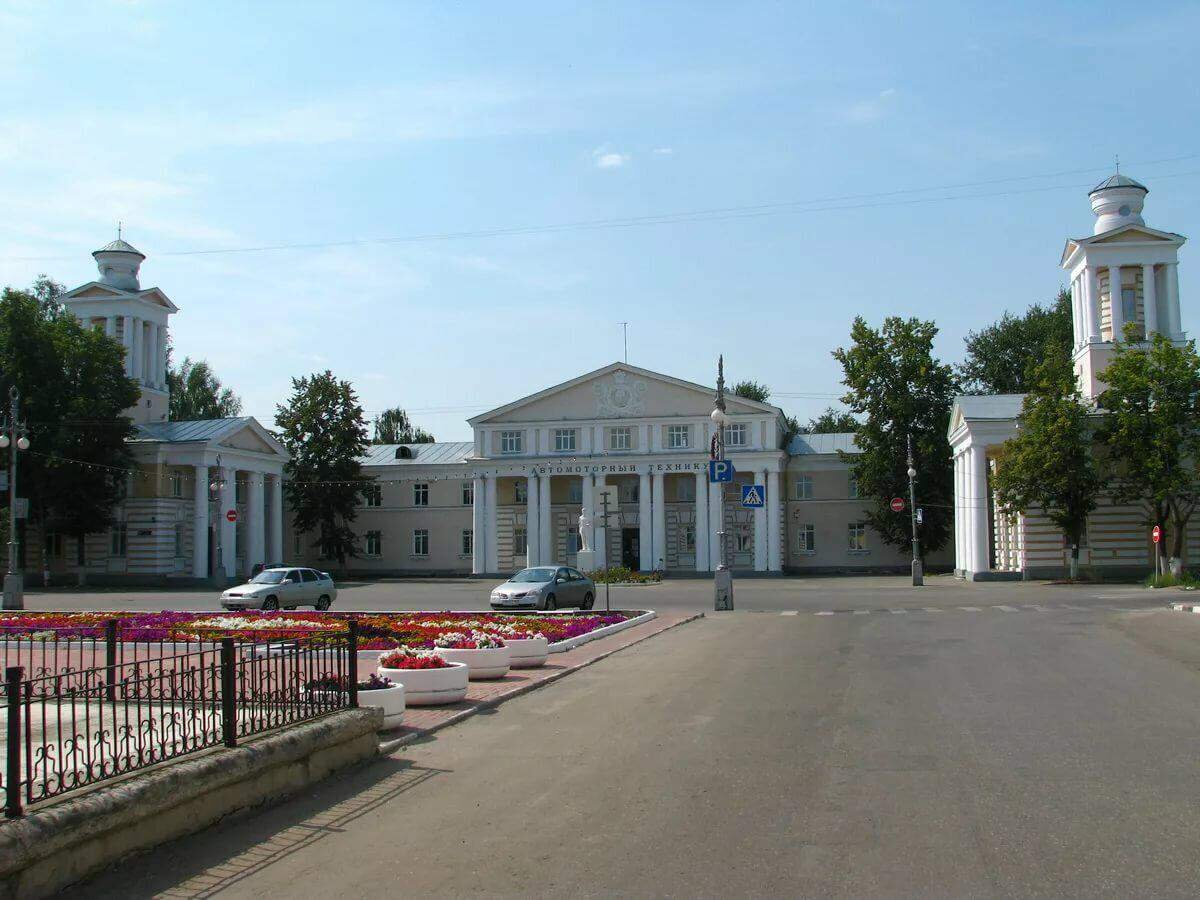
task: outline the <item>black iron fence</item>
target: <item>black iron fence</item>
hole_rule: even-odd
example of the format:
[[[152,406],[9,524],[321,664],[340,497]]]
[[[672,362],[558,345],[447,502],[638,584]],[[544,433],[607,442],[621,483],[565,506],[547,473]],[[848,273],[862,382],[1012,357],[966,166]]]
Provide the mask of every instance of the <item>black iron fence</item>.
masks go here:
[[[218,745],[236,747],[240,739],[357,706],[357,624],[350,622],[345,633],[265,642],[232,639],[182,643],[121,640],[117,623],[107,623],[102,639],[0,632],[0,655],[4,671],[0,708],[5,764],[1,780],[7,817],[20,816],[26,806],[170,759]]]

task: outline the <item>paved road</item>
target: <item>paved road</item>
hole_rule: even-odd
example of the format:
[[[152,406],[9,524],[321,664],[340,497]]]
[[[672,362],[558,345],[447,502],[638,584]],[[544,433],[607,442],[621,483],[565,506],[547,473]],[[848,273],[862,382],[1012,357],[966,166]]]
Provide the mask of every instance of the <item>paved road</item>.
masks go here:
[[[648,641],[284,805],[158,851],[87,887],[85,896],[420,896],[829,896],[852,897],[1194,896],[1200,892],[1200,788],[1195,755],[1200,722],[1200,616],[1162,611],[1124,613],[1103,608],[1007,610],[981,609],[829,615],[737,612],[709,616]],[[866,594],[849,605],[855,609],[889,606]]]

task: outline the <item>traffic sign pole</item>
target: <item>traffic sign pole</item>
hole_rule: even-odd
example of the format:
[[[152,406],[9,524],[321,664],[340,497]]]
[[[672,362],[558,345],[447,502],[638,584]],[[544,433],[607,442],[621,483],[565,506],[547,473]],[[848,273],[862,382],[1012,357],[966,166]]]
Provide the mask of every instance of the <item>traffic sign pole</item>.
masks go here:
[[[1154,546],[1154,571],[1153,575],[1156,580],[1159,575],[1160,571],[1160,546],[1162,533],[1160,525],[1153,525],[1151,536]]]
[[[907,437],[907,472],[909,479],[909,493],[910,515],[912,538],[912,586],[923,586],[923,568],[920,556],[920,549],[917,525],[915,491],[916,471],[914,465],[912,446],[912,436],[910,431]],[[903,501],[901,501],[899,512],[903,510]],[[895,501],[893,501],[893,509],[895,509]]]

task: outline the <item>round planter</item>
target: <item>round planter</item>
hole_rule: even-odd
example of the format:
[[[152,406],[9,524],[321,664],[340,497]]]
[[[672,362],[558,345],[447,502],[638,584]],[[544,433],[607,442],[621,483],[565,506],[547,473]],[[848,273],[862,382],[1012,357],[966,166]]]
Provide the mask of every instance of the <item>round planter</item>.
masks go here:
[[[380,667],[377,671],[380,677],[385,677],[404,685],[406,702],[410,706],[425,706],[455,703],[464,699],[467,693],[469,669],[465,664],[452,662],[448,667],[433,669],[392,669]]]
[[[497,648],[469,649],[436,648],[435,652],[448,661],[464,663],[469,667],[469,680],[487,680],[503,678],[509,671],[511,660],[511,652],[508,646]]]
[[[539,667],[545,665],[549,652],[549,643],[546,637],[539,636],[531,639],[506,639],[505,643],[511,654],[511,668],[517,669]]]
[[[405,685],[392,678],[394,684],[390,687],[372,691],[358,690],[358,703],[360,707],[374,706],[382,708],[384,713],[383,728],[397,727],[406,707],[406,692]],[[343,692],[319,690],[305,692],[316,702],[340,703],[345,701],[341,699]]]

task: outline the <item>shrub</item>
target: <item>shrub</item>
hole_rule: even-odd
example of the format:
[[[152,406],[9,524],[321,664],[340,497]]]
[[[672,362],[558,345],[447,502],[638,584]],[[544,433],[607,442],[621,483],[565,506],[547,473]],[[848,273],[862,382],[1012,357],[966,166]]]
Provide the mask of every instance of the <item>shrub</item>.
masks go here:
[[[659,571],[647,573],[636,572],[627,567],[619,566],[608,568],[607,572],[601,568],[587,573],[589,578],[598,584],[608,584],[631,583],[639,584],[660,582],[663,574]]]
[[[1158,588],[1178,587],[1186,589],[1195,589],[1200,586],[1200,580],[1193,574],[1185,572],[1177,576],[1169,572],[1167,573],[1148,576],[1144,583],[1147,587]]]

